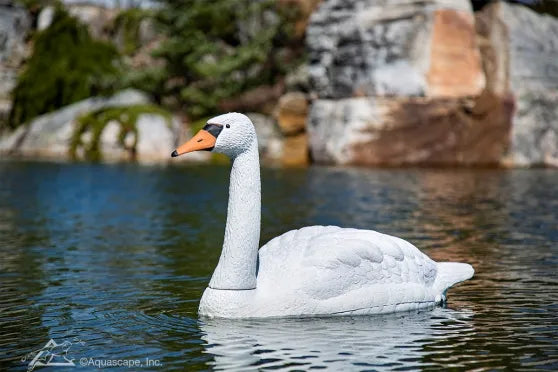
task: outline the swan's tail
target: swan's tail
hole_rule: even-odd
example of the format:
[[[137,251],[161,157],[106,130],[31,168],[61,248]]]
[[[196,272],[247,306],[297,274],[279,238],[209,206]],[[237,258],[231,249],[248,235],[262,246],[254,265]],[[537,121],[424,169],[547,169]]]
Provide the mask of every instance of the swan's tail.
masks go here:
[[[464,263],[448,262],[437,262],[437,275],[434,283],[434,287],[439,291],[443,293],[449,288],[455,284],[469,279],[473,276],[474,272],[473,267],[469,264]]]

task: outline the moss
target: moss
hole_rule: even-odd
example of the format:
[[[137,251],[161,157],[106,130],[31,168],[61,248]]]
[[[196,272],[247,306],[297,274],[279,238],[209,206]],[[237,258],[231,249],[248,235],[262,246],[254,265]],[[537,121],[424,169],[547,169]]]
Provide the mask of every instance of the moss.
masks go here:
[[[140,115],[145,114],[157,114],[164,117],[169,127],[172,125],[172,117],[169,112],[157,106],[148,104],[143,105],[121,106],[104,108],[87,113],[79,118],[70,143],[70,156],[75,159],[78,157],[77,151],[79,147],[84,147],[84,159],[97,161],[102,159],[102,155],[99,147],[101,135],[107,124],[112,121],[119,123],[120,127],[120,131],[118,137],[118,144],[135,158],[138,135],[136,124]],[[125,139],[129,133],[134,133],[134,141],[130,146],[126,146]],[[82,135],[87,132],[92,133],[92,138],[88,144],[83,143]]]
[[[13,92],[13,104],[9,120],[10,127],[14,128],[37,116],[57,109],[90,96],[108,94],[114,90],[114,86],[117,82],[119,55],[117,51],[111,44],[95,40],[90,36],[87,27],[68,14],[63,8],[57,7],[50,27],[34,36],[34,44],[33,53],[19,77]]]

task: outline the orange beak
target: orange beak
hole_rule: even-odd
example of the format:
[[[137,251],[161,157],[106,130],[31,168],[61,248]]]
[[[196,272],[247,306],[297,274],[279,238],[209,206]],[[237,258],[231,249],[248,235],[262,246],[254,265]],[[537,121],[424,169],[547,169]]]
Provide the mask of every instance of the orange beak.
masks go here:
[[[204,150],[211,151],[215,145],[216,141],[216,137],[207,131],[202,129],[192,138],[177,148],[171,155],[172,157],[176,157],[183,154],[191,152],[200,150]]]

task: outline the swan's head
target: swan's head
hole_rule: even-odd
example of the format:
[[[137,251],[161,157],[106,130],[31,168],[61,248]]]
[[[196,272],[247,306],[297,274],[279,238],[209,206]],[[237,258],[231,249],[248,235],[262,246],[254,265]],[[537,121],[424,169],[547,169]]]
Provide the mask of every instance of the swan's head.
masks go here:
[[[203,150],[221,153],[233,158],[250,149],[257,140],[254,127],[250,119],[245,115],[238,113],[227,113],[208,120],[206,125],[191,139],[177,148],[170,156],[175,157],[190,152]]]

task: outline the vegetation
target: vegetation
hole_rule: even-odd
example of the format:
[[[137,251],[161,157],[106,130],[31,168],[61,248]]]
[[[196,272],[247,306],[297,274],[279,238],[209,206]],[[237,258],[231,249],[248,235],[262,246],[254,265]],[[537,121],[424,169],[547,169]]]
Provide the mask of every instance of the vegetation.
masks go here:
[[[13,93],[13,105],[8,125],[13,128],[41,114],[46,113],[91,96],[111,93],[117,78],[119,55],[114,46],[108,43],[92,39],[86,27],[80,23],[60,7],[57,7],[51,26],[45,30],[35,35],[33,53],[19,77]]]
[[[83,157],[88,160],[101,160],[101,152],[99,147],[101,135],[107,124],[112,121],[119,123],[120,127],[118,142],[122,148],[130,153],[132,157],[135,155],[138,135],[136,124],[139,116],[143,114],[158,114],[166,118],[168,125],[171,125],[172,116],[168,111],[164,110],[157,106],[145,104],[143,105],[121,106],[105,108],[90,112],[79,119],[72,137],[70,148],[70,155],[74,158],[78,158],[78,148],[83,148]],[[90,138],[85,144],[82,136],[86,133],[92,133]],[[130,144],[126,144],[126,138],[128,134],[132,134],[133,142]]]
[[[302,43],[293,36],[291,22],[296,16],[289,8],[280,6],[277,1],[264,0],[260,1],[244,0],[163,0],[164,5],[157,14],[157,19],[166,37],[156,54],[166,62],[164,68],[144,72],[145,76],[151,83],[152,93],[161,101],[169,102],[185,111],[193,120],[214,112],[222,100],[236,96],[256,86],[273,84],[294,65],[300,62],[302,51],[291,47]]]
[[[114,21],[114,30],[121,33],[122,41],[122,53],[129,55],[135,52],[141,45],[139,45],[139,31],[141,22],[145,19],[153,16],[153,11],[137,8],[130,8],[120,12]]]

